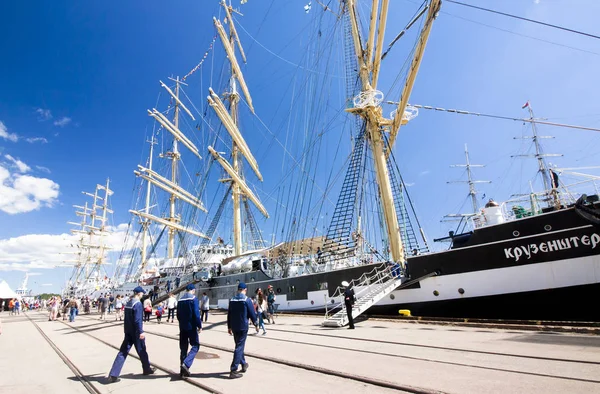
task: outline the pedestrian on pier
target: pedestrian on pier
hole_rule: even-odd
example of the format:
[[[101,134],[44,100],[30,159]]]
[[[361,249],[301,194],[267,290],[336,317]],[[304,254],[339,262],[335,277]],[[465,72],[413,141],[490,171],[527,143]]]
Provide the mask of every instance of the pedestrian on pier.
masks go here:
[[[272,285],[268,285],[267,304],[267,321],[272,324],[275,324],[274,317],[275,310],[274,305],[276,298]]]
[[[149,296],[143,302],[144,320],[145,322],[149,322],[150,321],[150,317],[152,313],[152,302]]]
[[[266,331],[264,323],[264,317],[266,316],[268,307],[266,298],[263,293],[262,289],[258,288],[256,292],[256,304],[257,308],[256,309],[258,318],[258,322],[259,330],[261,327],[263,331],[262,335],[266,335]]]
[[[121,295],[117,295],[116,299],[115,300],[115,307],[116,315],[115,320],[122,320],[123,318],[123,301]]]
[[[99,319],[101,320],[105,319],[108,305],[108,298],[105,297],[102,293],[100,297],[98,300],[98,306],[100,313],[100,315]]]
[[[345,288],[344,293],[344,299],[345,307],[347,314],[349,325],[348,329],[355,329],[352,313],[352,310],[356,300],[355,294],[353,289],[351,289],[349,284],[347,281],[343,281],[341,286]]]
[[[255,327],[257,334],[258,332],[257,317],[251,299],[246,295],[247,291],[247,285],[243,282],[238,283],[238,293],[229,301],[229,305],[227,319],[228,333],[234,337],[235,345],[235,349],[229,377],[232,379],[243,377],[237,370],[240,363],[242,367],[241,372],[246,372],[249,366],[245,359],[244,354],[245,343],[248,332],[248,320],[250,319]]]
[[[199,349],[199,334],[202,329],[202,323],[200,317],[199,303],[195,295],[195,284],[188,284],[186,288],[187,291],[182,295],[177,304],[177,317],[179,324],[180,336],[179,334],[180,348],[180,377],[189,377],[192,364]],[[191,347],[188,354],[188,346],[192,346]]]
[[[115,307],[114,300],[115,302],[115,297],[111,294],[109,294],[109,298],[108,313],[110,314],[112,309],[116,308]]]
[[[74,322],[75,320],[75,318],[78,314],[78,304],[76,299],[72,299],[69,304],[70,309],[69,316],[69,320],[70,322]]]
[[[164,313],[164,309],[163,304],[162,302],[158,304],[156,312],[155,312],[158,324],[161,324],[162,316]]]
[[[124,339],[110,371],[108,379],[110,383],[118,382],[121,370],[132,346],[134,346],[142,364],[143,371],[143,375],[150,375],[155,373],[156,369],[150,365],[145,343],[145,337],[143,327],[143,308],[140,299],[145,292],[141,286],[134,288],[134,293],[125,306],[124,335]]]
[[[204,292],[201,301],[201,320],[205,322],[207,322],[210,306],[210,302],[206,292]]]
[[[167,301],[167,308],[168,312],[167,321],[168,323],[170,319],[172,323],[174,322],[176,306],[177,306],[177,300],[171,292]]]

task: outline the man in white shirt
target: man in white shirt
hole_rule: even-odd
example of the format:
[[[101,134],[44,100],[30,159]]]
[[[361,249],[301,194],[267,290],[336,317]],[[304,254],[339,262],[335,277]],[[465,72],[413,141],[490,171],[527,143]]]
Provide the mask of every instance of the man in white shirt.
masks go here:
[[[168,299],[167,300],[167,307],[168,313],[167,322],[169,322],[169,318],[174,323],[176,304],[177,306],[177,300],[171,292]]]
[[[206,292],[204,292],[201,301],[200,310],[201,308],[201,321],[207,322],[208,315],[209,311],[209,297],[208,297]]]

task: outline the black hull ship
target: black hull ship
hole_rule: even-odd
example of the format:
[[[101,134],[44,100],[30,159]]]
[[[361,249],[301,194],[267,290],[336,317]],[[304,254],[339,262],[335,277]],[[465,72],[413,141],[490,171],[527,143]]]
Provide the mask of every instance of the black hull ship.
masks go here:
[[[417,316],[541,320],[567,320],[600,321],[600,310],[589,305],[600,288],[600,231],[598,227],[600,211],[595,195],[579,201],[573,206],[500,224],[478,228],[471,232],[451,236],[452,246],[449,251],[409,257],[408,264],[411,284],[393,292],[370,308],[368,314],[397,314],[399,309],[408,309]],[[327,306],[335,306],[339,301],[333,297],[333,291],[343,281],[358,277],[376,268],[378,264],[368,264],[358,267],[273,280],[261,269],[243,273],[212,278],[200,291],[206,291],[212,300],[218,300],[219,306],[226,307],[227,301],[235,291],[240,280],[248,283],[249,293],[272,284],[277,296],[280,311],[324,311]],[[257,259],[255,269],[262,262]]]

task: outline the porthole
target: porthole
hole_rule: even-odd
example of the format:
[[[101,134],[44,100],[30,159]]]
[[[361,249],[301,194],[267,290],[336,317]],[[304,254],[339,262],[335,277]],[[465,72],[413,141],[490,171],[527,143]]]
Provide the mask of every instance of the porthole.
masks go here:
[[[465,293],[465,292],[463,288],[459,288],[458,291],[460,295],[461,293],[461,295]]]
[[[311,305],[314,305],[314,300],[311,300]]]
[[[548,231],[552,230],[552,227],[549,225],[545,225],[544,228],[545,231]]]
[[[334,304],[335,303],[334,299],[331,299],[331,304]]]
[[[514,232],[512,233],[514,237],[518,237],[520,236],[520,232],[515,230],[516,231],[512,231]]]
[[[439,292],[436,290],[434,290],[433,293],[434,296],[439,296]]]
[[[395,298],[394,294],[390,294],[390,299],[394,300]]]
[[[277,288],[277,290],[276,290],[278,294],[281,293],[281,288]]]

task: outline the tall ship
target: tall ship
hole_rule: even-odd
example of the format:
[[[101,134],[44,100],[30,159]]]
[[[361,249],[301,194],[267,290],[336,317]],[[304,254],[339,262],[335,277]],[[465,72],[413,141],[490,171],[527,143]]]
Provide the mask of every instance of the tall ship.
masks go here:
[[[295,73],[264,75],[265,81],[246,80],[244,73],[247,58],[239,30],[270,52],[242,26],[243,7],[253,7],[248,3],[236,8],[224,1],[213,19],[214,35],[210,48],[212,68],[219,70],[221,77],[198,83],[208,98],[199,103],[185,94],[195,114],[182,102],[180,78],[174,78],[170,87],[162,83],[170,103],[166,111],[149,110],[157,125],[148,146],[159,133],[169,136],[170,150],[160,155],[170,163],[168,179],[150,165],[138,168],[136,174],[147,188],[143,208],[133,210],[143,247],[125,249],[133,257],[127,267],[120,290],[142,283],[162,293],[195,282],[199,291],[208,293],[212,304],[225,309],[239,282],[247,282],[250,294],[259,288],[274,287],[279,311],[327,311],[325,325],[345,325],[340,284],[348,280],[359,298],[353,313],[398,313],[398,309],[409,309],[414,315],[525,319],[599,320],[600,313],[583,302],[599,288],[600,213],[598,196],[572,192],[559,181],[558,172],[551,169],[542,150],[536,125],[540,124],[529,107],[533,154],[544,189],[505,201],[488,201],[483,208],[478,205],[467,152],[468,183],[474,211],[454,216],[460,220],[457,230],[435,241],[450,243],[448,248],[434,247],[425,235],[399,169],[402,151],[395,146],[400,130],[419,114],[419,106],[408,105],[431,31],[442,6],[439,0],[426,0],[407,24],[392,40],[385,40],[389,0],[373,0],[368,12],[354,0],[307,3],[306,14],[318,10],[301,63],[294,63]],[[399,69],[399,64],[386,64],[385,59],[416,30],[409,54],[395,82],[381,73],[384,66]],[[194,179],[184,188],[178,169],[180,144],[199,169]],[[289,91],[263,93],[271,78],[290,79]],[[168,197],[163,204],[150,202],[150,187],[159,187]],[[274,131],[259,115],[268,108],[276,110]],[[165,240],[144,241],[153,227]],[[178,120],[183,110],[193,123],[186,123],[187,135]],[[207,66],[206,54],[192,72]],[[264,90],[255,102],[251,93],[259,88]],[[165,248],[167,252],[156,258],[158,248]],[[260,169],[269,168],[264,178]],[[150,213],[154,206],[161,214]],[[567,310],[555,306],[569,304]]]
[[[67,222],[76,227],[70,231],[76,237],[77,241],[71,245],[70,259],[64,261],[73,267],[69,278],[63,289],[63,297],[67,298],[74,297],[78,298],[86,296],[94,299],[109,291],[112,283],[106,268],[109,264],[107,255],[111,247],[107,239],[111,235],[109,220],[113,211],[110,207],[110,198],[114,192],[110,189],[110,182],[108,178],[105,184],[97,184],[94,193],[82,192],[92,201],[86,201],[84,205],[74,205],[76,216],[80,218],[80,222]]]

